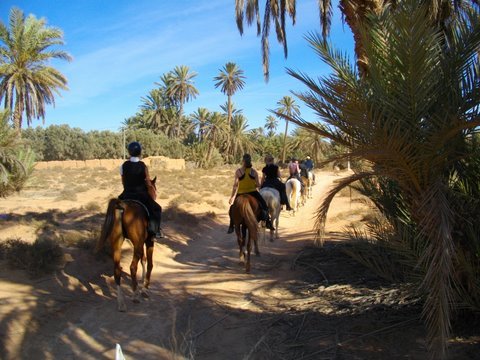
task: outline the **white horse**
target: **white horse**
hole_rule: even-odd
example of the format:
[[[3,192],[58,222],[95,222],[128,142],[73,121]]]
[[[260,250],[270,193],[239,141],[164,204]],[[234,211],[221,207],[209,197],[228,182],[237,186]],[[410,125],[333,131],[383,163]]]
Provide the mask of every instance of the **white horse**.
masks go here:
[[[286,191],[288,199],[289,199],[289,203],[293,211],[293,216],[298,211],[299,203],[300,202],[301,184],[299,180],[295,178],[290,178],[286,183]]]
[[[260,193],[264,199],[267,204],[269,209],[269,213],[273,224],[275,220],[275,238],[277,239],[280,237],[278,236],[279,218],[281,209],[280,194],[278,190],[268,187],[260,189]],[[272,229],[270,232],[270,241],[273,242],[274,238],[274,232]]]

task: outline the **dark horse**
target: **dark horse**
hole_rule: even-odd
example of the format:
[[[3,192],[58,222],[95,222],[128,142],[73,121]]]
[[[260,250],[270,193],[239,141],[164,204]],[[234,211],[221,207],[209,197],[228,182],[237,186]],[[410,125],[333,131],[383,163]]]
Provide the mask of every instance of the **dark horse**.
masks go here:
[[[257,200],[251,195],[246,194],[244,195],[238,195],[233,205],[232,211],[232,215],[240,253],[239,252],[240,261],[244,260],[246,273],[250,273],[250,256],[252,245],[252,239],[255,249],[255,254],[260,255],[257,242],[257,237],[258,217],[260,214],[260,208]],[[248,231],[248,242],[246,242],[247,229]],[[247,253],[245,256],[245,246]]]
[[[124,296],[120,285],[122,269],[120,265],[122,244],[125,238],[129,239],[133,245],[133,258],[130,267],[132,289],[134,302],[139,302],[140,292],[143,296],[148,297],[147,291],[153,266],[153,252],[154,248],[153,235],[149,234],[147,229],[148,223],[148,216],[146,208],[140,203],[134,200],[120,200],[115,198],[110,200],[108,205],[107,212],[100,237],[97,244],[97,251],[103,249],[106,241],[110,245],[114,264],[114,277],[117,288],[117,295],[118,311],[125,311],[127,309]],[[142,281],[145,288],[140,291],[136,278],[137,268],[140,259],[142,266]],[[145,259],[147,262],[147,269],[145,277]],[[155,178],[151,181],[155,185]],[[146,257],[145,255],[144,246],[146,250]]]

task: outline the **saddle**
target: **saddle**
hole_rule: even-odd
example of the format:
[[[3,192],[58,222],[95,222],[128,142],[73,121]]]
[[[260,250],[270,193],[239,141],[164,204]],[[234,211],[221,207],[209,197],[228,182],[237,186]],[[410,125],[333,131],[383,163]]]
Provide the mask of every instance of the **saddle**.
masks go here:
[[[150,221],[150,214],[146,205],[141,202],[141,201],[133,199],[119,199],[123,202],[130,202],[135,203],[141,206],[145,211],[147,215],[147,217]]]

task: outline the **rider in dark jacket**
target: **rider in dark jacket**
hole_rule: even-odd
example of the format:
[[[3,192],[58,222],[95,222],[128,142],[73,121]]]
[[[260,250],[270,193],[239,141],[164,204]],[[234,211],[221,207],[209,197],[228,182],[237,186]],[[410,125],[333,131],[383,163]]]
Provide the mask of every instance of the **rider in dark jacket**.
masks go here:
[[[312,173],[313,183],[315,183],[315,174],[313,173],[314,163],[310,156],[307,156],[305,162],[304,161],[305,166],[307,169],[307,171]]]
[[[262,170],[263,174],[261,184],[261,188],[268,187],[274,188],[279,191],[281,200],[281,204],[286,206],[287,211],[292,210],[289,204],[288,198],[286,192],[285,184],[280,180],[281,177],[279,168],[274,162],[274,158],[270,155],[266,155],[265,160],[266,166]]]
[[[149,225],[148,232],[158,238],[163,238],[163,234],[160,226],[161,222],[161,215],[162,209],[160,205],[152,198],[151,193],[155,198],[155,188],[150,178],[147,166],[140,159],[142,148],[138,142],[133,142],[128,145],[128,151],[131,157],[123,163],[120,169],[120,173],[122,177],[122,182],[124,189],[118,199],[125,200],[134,200],[139,202],[145,206],[149,214]]]

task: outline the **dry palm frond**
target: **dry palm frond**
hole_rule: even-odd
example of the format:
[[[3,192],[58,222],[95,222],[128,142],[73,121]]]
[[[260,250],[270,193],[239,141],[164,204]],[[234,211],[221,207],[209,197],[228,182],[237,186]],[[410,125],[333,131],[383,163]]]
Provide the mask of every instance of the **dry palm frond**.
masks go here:
[[[325,223],[330,205],[336,194],[346,187],[355,182],[367,177],[373,176],[374,174],[370,172],[365,172],[352,175],[342,179],[338,180],[335,184],[326,194],[317,212],[317,216],[315,225],[317,232],[317,236],[315,240],[316,244],[323,246],[323,240]]]

